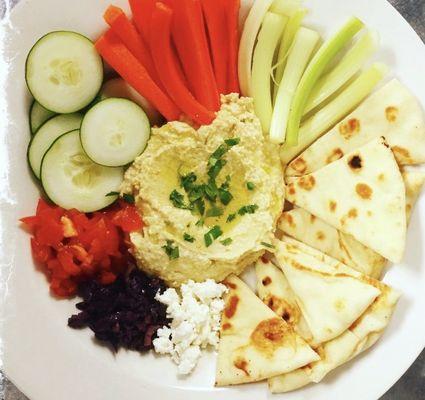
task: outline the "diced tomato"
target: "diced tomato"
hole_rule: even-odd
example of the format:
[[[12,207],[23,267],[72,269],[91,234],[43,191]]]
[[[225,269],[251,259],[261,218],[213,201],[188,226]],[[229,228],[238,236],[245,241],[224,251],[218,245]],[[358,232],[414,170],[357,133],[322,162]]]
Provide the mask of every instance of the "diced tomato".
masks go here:
[[[106,270],[110,269],[111,265],[111,261],[110,257],[105,257],[100,261],[100,265],[99,263],[101,269]]]
[[[35,236],[39,243],[44,245],[57,246],[64,238],[63,229],[61,224],[50,218],[42,219],[43,222],[35,229]]]
[[[38,215],[43,211],[53,209],[56,207],[46,202],[44,199],[40,198],[38,202],[37,208],[36,211],[36,215]]]
[[[57,256],[58,260],[62,266],[65,271],[71,275],[76,276],[80,274],[81,270],[78,265],[74,262],[74,258],[72,253],[68,247],[63,247],[58,251]]]
[[[43,223],[43,218],[52,219],[57,222],[59,222],[62,215],[64,215],[65,211],[65,210],[59,207],[55,206],[49,204],[43,200],[40,200],[38,204],[36,214]]]
[[[76,293],[77,287],[76,283],[69,279],[65,279],[61,280],[53,278],[50,287],[54,294],[60,297],[68,297],[73,295]]]
[[[52,250],[49,246],[41,244],[34,238],[31,238],[31,243],[32,253],[35,260],[39,263],[44,264],[48,262],[53,256],[53,254]]]
[[[51,260],[47,265],[50,271],[52,278],[61,280],[70,278],[70,274],[64,270],[60,262],[56,259],[55,260]]]
[[[31,246],[34,259],[46,267],[45,272],[49,280],[52,293],[60,297],[67,297],[75,295],[79,282],[95,279],[104,284],[112,283],[119,275],[125,273],[128,268],[131,256],[128,250],[131,245],[129,238],[129,232],[141,229],[143,225],[141,217],[134,206],[123,201],[117,202],[106,210],[88,214],[81,213],[77,210],[65,210],[60,207],[54,206],[41,199],[38,204],[35,216],[25,217],[21,221],[32,230]]]
[[[136,207],[129,204],[125,204],[122,209],[117,212],[112,220],[114,224],[119,225],[124,232],[131,232],[140,230],[143,226],[143,222],[141,217],[136,208]]]
[[[105,285],[113,283],[116,279],[116,275],[110,272],[102,272],[102,274],[100,276],[100,283]]]
[[[77,214],[73,214],[69,215],[73,223],[79,234],[80,234],[86,229],[88,224],[89,224],[89,220],[87,216],[85,214],[77,212],[79,213]]]
[[[31,230],[33,230],[38,223],[39,220],[37,216],[32,216],[28,217],[25,217],[20,219],[20,221],[24,224]]]

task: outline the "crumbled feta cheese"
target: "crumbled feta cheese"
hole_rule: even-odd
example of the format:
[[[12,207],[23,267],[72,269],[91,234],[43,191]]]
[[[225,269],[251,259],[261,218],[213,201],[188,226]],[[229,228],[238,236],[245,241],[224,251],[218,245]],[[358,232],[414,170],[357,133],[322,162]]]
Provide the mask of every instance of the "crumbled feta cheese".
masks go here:
[[[218,333],[220,326],[220,317],[225,304],[221,297],[228,290],[223,284],[217,284],[214,280],[210,279],[201,283],[197,283],[191,280],[181,286],[179,295],[175,289],[169,288],[162,294],[157,294],[156,299],[167,306],[167,317],[172,320],[170,328],[166,327],[158,329],[157,338],[153,340],[155,351],[160,354],[169,354],[174,362],[178,365],[178,373],[184,375],[189,374],[195,367],[201,355],[201,350],[209,346],[216,349],[219,341]]]

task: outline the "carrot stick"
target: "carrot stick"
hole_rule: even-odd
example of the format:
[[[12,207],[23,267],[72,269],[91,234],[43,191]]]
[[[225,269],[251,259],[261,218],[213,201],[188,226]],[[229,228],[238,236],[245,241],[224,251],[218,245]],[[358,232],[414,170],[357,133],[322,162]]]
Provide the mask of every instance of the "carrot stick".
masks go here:
[[[138,31],[145,33],[141,33],[142,38],[149,48],[150,38],[150,29],[152,13],[155,5],[156,0],[129,0],[133,15],[133,19]],[[179,74],[184,81],[187,86],[187,83],[180,61],[178,60],[176,51],[173,47],[173,53],[177,63]],[[163,0],[162,2],[172,8],[174,4],[174,0]],[[159,78],[159,81],[155,80],[164,91],[164,89],[161,82]]]
[[[197,100],[209,110],[214,111],[218,110],[220,106],[219,96],[213,68],[209,51],[207,37],[204,24],[201,4],[199,0],[178,0],[173,8],[173,39],[187,79],[189,87]]]
[[[104,14],[104,18],[113,31],[121,40],[135,57],[141,62],[148,72],[150,76],[158,86],[161,86],[160,80],[152,60],[149,50],[144,41],[137,31],[136,27],[132,23],[121,8],[110,5]]]
[[[156,0],[129,0],[130,7],[133,15],[134,21],[138,30],[142,36],[146,43],[149,43],[150,37],[150,23],[153,10],[155,6]]]
[[[171,27],[173,16],[173,12],[171,8],[162,3],[157,2],[152,15],[152,33],[150,42],[153,59],[162,81],[170,96],[179,106],[185,114],[198,124],[202,125],[211,123],[214,118],[214,113],[208,110],[196,100],[187,88],[179,75],[172,49],[171,36]]]
[[[207,28],[215,76],[219,93],[223,94],[227,93],[228,76],[227,72],[228,54],[229,52],[227,42],[228,40],[226,30],[227,25],[225,20],[226,16],[225,9],[225,5],[215,0],[201,0],[205,22]]]
[[[169,98],[155,83],[149,75],[146,69],[113,32],[109,30],[95,42],[95,47],[99,53],[114,70],[139,93],[155,106],[160,113],[169,121],[179,119],[180,115],[180,110]]]
[[[240,93],[239,81],[238,74],[238,63],[239,39],[239,22],[240,0],[223,0],[226,5],[227,16],[226,20],[228,28],[227,29],[228,33],[229,53],[229,67],[228,90],[229,93]]]

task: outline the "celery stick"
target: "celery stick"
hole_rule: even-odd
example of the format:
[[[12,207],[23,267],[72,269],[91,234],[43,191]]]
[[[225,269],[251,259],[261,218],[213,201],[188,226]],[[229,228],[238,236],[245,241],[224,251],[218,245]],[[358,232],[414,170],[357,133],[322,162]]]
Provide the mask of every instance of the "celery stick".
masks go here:
[[[274,1],[270,9],[271,12],[283,15],[290,17],[294,14],[294,12],[298,10],[301,6],[302,1],[300,0],[274,0]]]
[[[281,41],[276,64],[275,79],[274,97],[276,97],[278,88],[282,78],[286,63],[286,59],[296,34],[300,27],[302,21],[304,17],[307,13],[307,9],[297,9],[290,18],[286,26],[283,37]]]
[[[252,93],[254,101],[254,106],[256,114],[259,118],[264,132],[268,132],[270,128],[270,124],[273,111],[271,93],[271,72],[274,54],[277,47],[285,26],[287,18],[281,15],[268,12],[263,21],[262,27],[259,33],[256,47],[254,51],[252,73]]]
[[[270,138],[271,142],[279,144],[285,141],[286,130],[289,112],[290,108],[296,89],[320,37],[318,33],[307,28],[301,27],[296,34],[292,48],[289,54],[285,70],[278,91],[273,112],[270,131]]]
[[[368,31],[349,49],[342,59],[333,70],[321,78],[313,89],[306,107],[304,114],[305,115],[320,105],[345,84],[360,70],[367,59],[371,56],[378,46],[379,40],[377,33]]]
[[[251,80],[251,72],[253,52],[258,32],[260,28],[265,15],[273,2],[273,0],[256,0],[253,5],[245,21],[244,28],[241,36],[239,49],[238,62],[238,69],[239,81],[242,95],[252,97]]]
[[[281,147],[281,159],[284,164],[288,163],[297,156],[317,139],[347,115],[354,109],[370,94],[373,89],[383,78],[387,72],[388,68],[382,64],[376,63],[363,73],[339,95],[331,102],[324,107],[317,113],[303,124],[300,129],[299,141],[297,145],[292,147],[286,143]]]
[[[325,69],[334,58],[354,36],[358,32],[363,28],[364,24],[357,18],[351,17],[347,23],[333,36],[322,45],[307,68],[296,91],[289,115],[286,143],[293,146],[297,144],[300,124],[305,107],[312,90]]]

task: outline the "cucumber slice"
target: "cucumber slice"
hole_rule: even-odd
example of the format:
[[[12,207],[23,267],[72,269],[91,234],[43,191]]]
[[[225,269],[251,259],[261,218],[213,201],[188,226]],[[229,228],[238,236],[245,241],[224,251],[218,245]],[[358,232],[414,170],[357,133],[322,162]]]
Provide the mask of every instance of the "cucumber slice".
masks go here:
[[[26,62],[26,80],[28,88],[32,95],[44,108],[57,113],[71,113],[80,110],[88,105],[95,98],[101,87],[103,79],[103,63],[92,42],[83,35],[68,31],[56,31],[47,34],[38,40],[29,52]]]
[[[46,109],[40,105],[37,101],[34,100],[31,106],[30,111],[30,124],[31,134],[33,134],[49,119],[55,115],[55,113]]]
[[[54,117],[45,122],[37,131],[33,137],[29,145],[27,155],[30,166],[34,174],[38,178],[40,178],[40,171],[42,159],[45,153],[56,139],[63,134],[72,130],[79,129],[82,119],[82,114],[74,113],[76,114],[67,114]]]
[[[80,142],[79,129],[64,134],[55,141],[43,157],[41,171],[41,182],[48,197],[56,204],[66,209],[75,208],[82,212],[92,212],[106,207],[116,200],[116,196],[106,196],[109,192],[118,191],[123,180],[124,168],[110,168],[101,166],[92,162],[84,152]]]
[[[150,127],[148,118],[142,108],[133,102],[127,99],[117,98],[111,98],[99,102],[90,109],[85,115],[81,124],[80,133],[82,146],[91,160],[100,165],[111,167],[123,166],[133,161],[145,148],[150,135]]]

